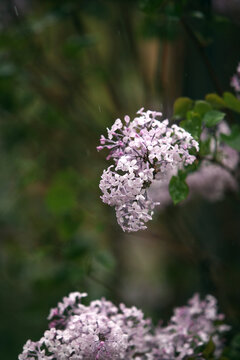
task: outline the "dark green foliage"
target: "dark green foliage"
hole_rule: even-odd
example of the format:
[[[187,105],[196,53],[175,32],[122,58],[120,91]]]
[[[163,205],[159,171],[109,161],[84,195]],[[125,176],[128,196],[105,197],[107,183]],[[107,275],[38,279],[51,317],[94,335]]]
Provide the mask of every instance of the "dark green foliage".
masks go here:
[[[200,115],[196,112],[192,111],[188,111],[186,117],[187,117],[186,120],[181,121],[180,126],[182,127],[190,133],[197,141],[199,140],[202,128],[202,120]]]
[[[237,99],[233,94],[229,92],[225,92],[223,96],[223,99],[226,105],[226,107],[230,109],[239,113],[240,113],[240,100]]]
[[[208,112],[212,110],[212,107],[209,102],[202,100],[197,100],[195,103],[193,110],[193,111],[197,113],[202,117],[204,117],[204,115]]]
[[[175,205],[182,201],[187,197],[189,190],[188,186],[185,180],[187,174],[182,171],[179,171],[177,176],[172,176],[172,177],[169,184],[169,192],[173,201],[173,202]]]
[[[216,125],[225,118],[225,113],[216,110],[212,110],[210,111],[209,111],[204,114],[203,121],[207,127],[212,127]]]
[[[176,100],[174,104],[173,111],[173,113],[175,118],[181,118],[185,117],[188,111],[192,108],[193,102],[190,98],[185,97],[181,97],[177,99]]]
[[[200,156],[203,156],[204,157],[210,154],[211,137],[209,137],[209,138],[205,140],[201,140],[200,143],[200,152],[199,150]]]
[[[226,105],[224,101],[219,95],[215,94],[207,94],[205,97],[206,101],[212,105],[212,107],[217,108],[224,108]]]

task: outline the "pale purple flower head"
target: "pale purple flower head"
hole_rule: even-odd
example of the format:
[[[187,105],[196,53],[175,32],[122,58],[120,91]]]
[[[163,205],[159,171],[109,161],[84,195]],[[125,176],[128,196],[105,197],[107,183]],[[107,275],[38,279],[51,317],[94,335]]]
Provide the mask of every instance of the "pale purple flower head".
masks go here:
[[[201,161],[200,165],[196,171],[188,175],[186,182],[189,188],[189,193],[188,198],[184,201],[187,201],[195,197],[199,196],[210,202],[221,200],[228,191],[233,192],[237,192],[239,188],[237,179],[234,175],[238,167],[240,158],[238,151],[223,143],[219,139],[221,134],[229,135],[231,131],[228,125],[225,121],[223,121],[217,125],[217,140],[212,138],[210,142],[210,148],[209,153],[204,160]],[[150,188],[151,198],[155,201],[159,201],[162,209],[172,203],[172,202],[168,189],[168,183],[171,176],[176,175],[176,170],[173,170],[165,181],[160,182],[158,181],[154,181]],[[205,129],[202,133],[201,140],[206,141],[211,135],[208,130]],[[212,160],[216,158],[217,162],[213,164]]]
[[[69,296],[64,298],[63,301],[58,303],[57,307],[50,311],[49,319],[50,321],[50,330],[45,331],[44,335],[39,341],[35,342],[28,340],[19,356],[19,360],[34,360],[38,359],[51,360],[55,359],[58,360],[94,360],[133,359],[138,352],[144,354],[150,351],[149,345],[145,339],[151,328],[151,324],[150,320],[144,318],[143,312],[135,307],[128,308],[123,303],[118,307],[114,306],[111,302],[104,299],[93,301],[87,306],[83,305],[80,301],[87,294],[71,293]],[[52,327],[52,319],[57,315],[64,316],[64,323],[55,322],[55,327]]]
[[[224,314],[217,314],[217,304],[216,300],[213,296],[209,295],[202,301],[197,293],[188,301],[188,305],[176,308],[173,315],[170,320],[168,325],[164,327],[160,325],[155,332],[155,339],[157,346],[154,353],[155,353],[157,359],[171,360],[175,359],[180,360],[190,356],[194,358],[201,359],[201,349],[211,338],[216,346],[215,354],[217,359],[221,352],[222,347],[221,336],[222,332],[229,331],[230,327],[226,325],[222,325],[221,322],[224,318]]]
[[[190,154],[190,150],[199,151],[199,145],[188,132],[176,125],[168,126],[168,120],[159,121],[158,119],[162,114],[159,112],[149,110],[145,112],[141,108],[137,113],[137,115],[131,122],[129,116],[125,116],[123,123],[120,119],[116,120],[111,129],[107,129],[108,137],[101,136],[99,150],[106,149],[110,150],[107,159],[113,159],[114,165],[109,166],[108,169],[103,172],[100,183],[100,188],[104,194],[101,197],[103,202],[115,207],[118,222],[124,231],[135,231],[146,229],[145,223],[152,219],[154,207],[159,204],[151,199],[148,190],[154,179],[163,180],[172,170],[181,168],[194,162],[195,156]]]
[[[87,306],[81,304],[81,298],[87,294],[73,293],[63,299],[54,310],[50,312],[50,322],[56,314],[56,308],[59,313],[64,313],[65,319],[64,325],[59,323],[47,330],[39,341],[35,342],[28,340],[18,358],[20,360],[110,360],[114,359],[119,360],[184,360],[188,355],[201,360],[201,349],[212,339],[216,347],[216,358],[221,355],[222,345],[222,333],[229,330],[229,326],[222,324],[224,316],[217,312],[216,298],[209,295],[202,302],[197,294],[189,301],[187,305],[176,309],[167,326],[158,325],[155,329],[149,319],[145,319],[142,311],[133,306],[129,308],[122,304],[117,307],[104,299],[93,301]]]

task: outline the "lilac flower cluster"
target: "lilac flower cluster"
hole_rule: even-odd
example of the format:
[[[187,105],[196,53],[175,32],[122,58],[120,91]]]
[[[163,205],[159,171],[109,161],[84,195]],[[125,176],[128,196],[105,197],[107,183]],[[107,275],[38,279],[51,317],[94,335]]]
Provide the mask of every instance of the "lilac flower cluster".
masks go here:
[[[103,172],[100,183],[100,188],[104,194],[101,197],[103,202],[115,207],[118,222],[124,231],[135,231],[146,229],[145,223],[152,219],[153,211],[154,207],[159,204],[153,201],[149,196],[148,190],[154,179],[164,179],[168,173],[174,169],[184,167],[182,166],[194,163],[195,157],[188,152],[192,149],[199,150],[199,145],[188,132],[176,125],[168,126],[168,120],[161,121],[157,120],[161,113],[148,110],[145,113],[142,108],[137,112],[137,116],[131,122],[129,116],[124,116],[125,124],[118,118],[108,132],[108,138],[101,136],[99,150],[106,148],[111,151],[106,159],[112,158],[115,163]]]
[[[209,295],[206,296],[205,300],[201,301],[199,295],[196,294],[189,300],[188,305],[181,307],[175,309],[167,327],[161,326],[156,329],[154,336],[154,343],[157,345],[153,352],[154,356],[153,359],[176,360],[186,359],[189,357],[199,359],[197,360],[203,359],[201,356],[201,349],[211,338],[216,346],[215,355],[216,360],[221,355],[222,347],[222,343],[220,334],[226,332],[231,328],[227,325],[223,324],[216,325],[216,322],[222,322],[225,315],[217,313],[217,305],[216,300],[213,296]]]
[[[192,193],[197,193],[210,201],[215,201],[223,198],[225,191],[238,191],[238,182],[235,175],[239,162],[239,153],[238,151],[223,143],[219,140],[222,134],[229,135],[231,131],[228,125],[225,121],[223,121],[218,124],[216,132],[216,139],[211,139],[210,144],[210,154],[202,162],[198,171],[189,175],[187,182]],[[202,138],[208,138],[209,134],[202,132]]]
[[[19,356],[19,360],[51,359],[62,360],[81,360],[79,359],[91,360],[133,359],[137,352],[146,354],[149,350],[147,342],[145,340],[150,330],[150,321],[144,319],[143,312],[134,307],[128,309],[123,303],[118,308],[105,299],[92,301],[89,306],[85,306],[81,303],[81,299],[87,294],[76,293],[72,293],[61,301],[56,308],[52,309],[48,318],[50,330],[47,330],[42,338],[37,342],[28,341],[24,347],[22,354]]]
[[[92,301],[88,307],[82,304],[81,299],[87,295],[75,292],[64,298],[57,307],[51,310],[49,317],[49,330],[45,331],[44,335],[39,341],[35,342],[28,340],[18,358],[20,360],[103,360],[118,359],[133,360],[181,360],[191,358],[201,359],[201,349],[211,338],[216,346],[216,356],[220,356],[222,345],[221,334],[229,329],[228,325],[220,324],[225,317],[217,312],[216,299],[209,295],[202,302],[197,294],[189,301],[188,305],[176,309],[167,326],[161,325],[154,329],[149,319],[145,319],[142,311],[134,307],[128,308],[122,303],[118,308],[105,299]]]
[[[238,96],[239,98],[240,94],[240,62],[237,67],[237,71],[236,72],[231,79],[231,83],[230,84],[234,89]]]
[[[212,138],[210,142],[210,149],[209,154],[201,163],[197,171],[189,174],[186,180],[189,187],[189,197],[185,200],[189,200],[196,196],[200,196],[208,201],[217,201],[222,199],[227,191],[237,192],[239,188],[237,178],[233,175],[237,170],[240,160],[238,151],[219,141]],[[161,182],[154,181],[150,189],[151,198],[155,201],[160,201],[162,209],[172,203],[168,188],[168,183],[169,179]],[[230,135],[230,129],[226,122],[223,121],[218,125],[216,134],[218,140],[221,134]],[[205,141],[209,139],[210,134],[206,130],[202,132],[201,140]],[[168,175],[170,179],[172,175],[176,175],[176,171],[174,171]],[[211,161],[215,159],[215,163]]]

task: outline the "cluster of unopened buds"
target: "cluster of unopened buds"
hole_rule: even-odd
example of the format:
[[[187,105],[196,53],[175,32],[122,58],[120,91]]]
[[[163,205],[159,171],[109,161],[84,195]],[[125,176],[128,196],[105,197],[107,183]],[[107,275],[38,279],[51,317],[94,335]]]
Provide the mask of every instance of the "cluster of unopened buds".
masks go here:
[[[223,342],[222,334],[229,330],[229,326],[223,324],[224,315],[217,313],[216,299],[209,295],[202,301],[196,293],[186,306],[176,308],[167,326],[160,325],[154,328],[150,319],[145,319],[143,312],[135,307],[128,308],[123,303],[117,307],[111,302],[104,299],[93,301],[87,306],[83,305],[80,300],[88,294],[75,292],[66,297],[58,304],[56,308],[52,309],[48,318],[49,322],[49,328],[40,340],[35,342],[28,340],[18,358],[20,360],[110,360],[114,359],[119,360],[169,360],[198,359],[203,359],[202,354],[204,347],[210,340],[214,342],[216,359],[221,355]]]
[[[145,223],[152,219],[154,207],[159,204],[151,199],[148,191],[153,180],[163,180],[174,169],[178,169],[193,163],[195,159],[194,155],[189,153],[191,149],[194,153],[199,150],[199,145],[188,132],[176,125],[169,126],[168,120],[159,121],[157,118],[163,115],[159,112],[140,109],[137,113],[137,116],[131,121],[129,116],[125,116],[123,123],[120,119],[116,120],[111,129],[107,129],[108,133],[107,139],[102,135],[100,141],[101,145],[96,149],[101,150],[105,148],[110,151],[106,159],[113,159],[114,165],[109,166],[108,169],[103,172],[100,183],[100,188],[104,194],[101,197],[103,202],[115,207],[118,222],[124,231],[135,231],[146,229]]]
[[[239,98],[240,96],[240,62],[237,67],[236,73],[235,73],[231,79],[231,83],[230,83],[232,87],[233,87],[235,91]]]

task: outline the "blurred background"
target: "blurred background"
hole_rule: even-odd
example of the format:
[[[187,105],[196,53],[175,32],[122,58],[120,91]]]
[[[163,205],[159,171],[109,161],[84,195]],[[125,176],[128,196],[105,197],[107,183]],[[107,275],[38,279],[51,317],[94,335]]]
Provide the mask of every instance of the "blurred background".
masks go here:
[[[235,331],[240,330],[240,250],[239,227],[240,211],[239,194],[228,191],[216,202],[209,202],[199,196],[177,206],[169,205],[159,210],[145,232],[124,234],[116,221],[114,210],[100,201],[99,180],[102,172],[108,165],[104,154],[96,151],[100,136],[115,119],[128,114],[132,117],[139,108],[162,110],[165,117],[171,117],[174,100],[181,95],[201,100],[207,93],[230,90],[230,80],[240,59],[240,2],[232,0],[165,1],[161,0],[14,0],[0,0],[0,251],[0,304],[2,312],[0,326],[0,359],[15,360],[27,339],[37,340],[46,328],[49,309],[71,291],[87,291],[91,300],[106,296],[109,300],[138,306],[156,321],[169,318],[173,307],[183,305],[194,292],[211,293],[217,297],[220,307]],[[204,51],[215,73],[213,77],[202,55]]]

